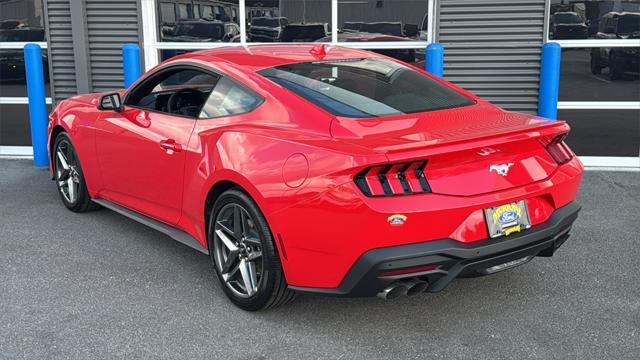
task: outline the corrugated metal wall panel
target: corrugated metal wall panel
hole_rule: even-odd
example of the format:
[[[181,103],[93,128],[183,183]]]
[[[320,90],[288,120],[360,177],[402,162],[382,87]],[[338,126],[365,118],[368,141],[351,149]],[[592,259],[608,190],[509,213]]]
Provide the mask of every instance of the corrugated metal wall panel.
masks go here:
[[[535,114],[537,110],[541,47],[543,43],[545,4],[545,0],[440,0],[438,12],[439,29],[438,40],[445,48],[444,76],[449,80],[478,95],[507,109]]]
[[[77,86],[75,78],[75,66],[71,25],[71,20],[69,0],[49,0],[45,2],[48,16],[48,51],[51,64],[50,71],[50,79],[53,89],[52,96],[56,102],[77,94]]]
[[[123,87],[122,45],[126,43],[140,43],[140,32],[138,14],[138,2],[134,0],[86,0],[87,31],[92,87],[93,92],[103,92]]]

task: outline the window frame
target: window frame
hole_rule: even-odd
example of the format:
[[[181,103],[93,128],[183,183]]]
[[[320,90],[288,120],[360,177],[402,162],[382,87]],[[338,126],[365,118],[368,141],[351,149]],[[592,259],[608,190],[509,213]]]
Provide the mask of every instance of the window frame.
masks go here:
[[[123,106],[132,108],[143,111],[194,120],[194,121],[205,120],[241,115],[253,112],[265,102],[265,98],[235,78],[212,67],[184,60],[180,60],[157,69],[138,82],[124,94],[122,102]],[[216,84],[212,88],[210,94],[200,108],[196,116],[189,116],[164,112],[127,104],[132,93],[137,90],[145,84],[152,78],[166,72],[175,70],[177,68],[184,70],[193,70],[208,74],[217,78]],[[212,117],[200,117],[202,110],[222,78],[229,80],[257,99],[258,103],[250,111],[235,114]]]
[[[640,48],[640,39],[586,39],[564,40],[560,39],[556,40],[549,38],[549,31],[551,16],[551,4],[552,0],[545,0],[544,33],[544,43],[554,42],[560,45],[562,49],[579,48],[609,48],[636,47]],[[640,110],[640,101],[596,101],[588,100],[586,101],[558,101],[558,111],[565,110]],[[586,166],[603,167],[640,168],[640,147],[637,156],[599,156],[579,156]],[[607,24],[599,24],[598,31],[600,31],[600,25],[604,26]],[[607,18],[607,21],[612,21],[612,18]],[[630,119],[631,122],[636,119]]]
[[[199,115],[206,101],[203,104],[200,108],[197,116],[190,116],[164,112],[153,109],[128,104],[131,94],[135,92],[154,78],[168,72],[172,72],[178,69],[178,71],[187,70],[192,70],[201,72],[215,77],[219,80],[222,76],[215,71],[213,71],[209,68],[198,64],[184,61],[182,62],[169,64],[158,69],[148,75],[143,79],[138,82],[130,89],[126,92],[123,98],[122,103],[125,108],[127,107],[147,112],[189,119],[196,121],[199,119]],[[216,87],[217,81],[212,88],[211,91]]]
[[[273,43],[257,42],[247,42],[247,23],[246,0],[238,0],[238,25],[240,32],[240,42],[221,42],[217,43],[195,42],[164,42],[159,38],[158,17],[158,5],[162,0],[141,0],[141,15],[143,28],[142,35],[145,46],[144,57],[145,70],[149,70],[160,63],[159,50],[200,50],[231,46],[243,46],[247,44],[256,45],[273,45]],[[426,40],[383,42],[339,42],[337,34],[338,26],[338,0],[329,0],[331,11],[331,41],[324,44],[342,46],[360,49],[374,50],[397,49],[425,49],[428,44],[435,42],[435,30],[437,26],[436,15],[437,0],[423,0],[427,5],[427,11],[426,15],[429,26]],[[278,43],[282,44],[300,44],[298,43]]]
[[[22,51],[27,44],[35,44],[39,45],[44,53],[47,53],[47,57],[48,61],[51,61],[48,52],[48,26],[47,21],[45,18],[42,25],[45,31],[45,40],[36,42],[32,41],[23,42],[13,41],[0,41],[0,50],[20,50]],[[27,156],[32,156],[32,146],[24,146],[4,145],[0,144],[0,155],[10,154],[9,155],[17,154]],[[0,105],[29,105],[29,100],[28,96],[0,96]],[[46,96],[45,101],[48,108],[52,105],[53,101],[51,96]],[[41,1],[40,3],[42,14],[46,14],[45,9],[45,1]],[[50,69],[42,69],[46,71]]]

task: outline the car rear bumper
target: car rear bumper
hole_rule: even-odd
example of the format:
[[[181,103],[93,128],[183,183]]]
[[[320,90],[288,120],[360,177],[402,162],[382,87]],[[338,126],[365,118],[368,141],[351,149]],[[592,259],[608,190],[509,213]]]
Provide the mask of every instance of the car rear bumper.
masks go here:
[[[567,240],[572,224],[577,218],[580,207],[577,203],[571,202],[553,213],[546,222],[534,226],[518,234],[507,237],[483,240],[470,243],[463,243],[450,239],[437,240],[405,245],[374,249],[366,252],[356,261],[337,288],[317,288],[290,286],[291,289],[302,292],[336,296],[355,297],[375,296],[380,291],[398,281],[417,278],[428,282],[427,292],[437,292],[443,290],[455,277],[481,275],[493,273],[490,269],[499,265],[508,264],[496,271],[504,270],[524,263],[536,256],[551,256]]]

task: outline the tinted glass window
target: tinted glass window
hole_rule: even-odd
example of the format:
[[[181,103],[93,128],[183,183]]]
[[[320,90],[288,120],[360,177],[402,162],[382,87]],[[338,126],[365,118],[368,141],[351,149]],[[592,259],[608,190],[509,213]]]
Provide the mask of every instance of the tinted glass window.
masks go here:
[[[0,42],[16,42],[45,41],[44,20],[44,14],[42,0],[13,0],[9,1],[0,1]]]
[[[31,136],[29,122],[29,109],[27,104],[0,104],[0,146],[31,146]],[[47,104],[47,113],[51,111],[51,106]]]
[[[569,39],[629,39],[629,35],[636,31],[640,30],[640,0],[619,0],[583,1],[551,0],[549,28],[549,38],[558,40]],[[640,39],[640,35],[630,37]]]
[[[640,110],[560,110],[557,118],[565,120],[571,125],[571,131],[566,141],[577,155],[586,156],[629,156],[638,157],[640,150]]]
[[[221,78],[214,89],[203,107],[199,117],[202,118],[210,118],[234,115],[245,113],[254,109],[262,102],[262,98],[230,79],[226,78]]]
[[[247,41],[252,42],[298,42],[331,41],[330,35],[331,27],[331,0],[307,0],[303,1],[289,0],[287,1],[247,1],[246,5],[247,17]]]
[[[11,49],[7,50],[0,50],[0,97],[27,97],[25,66],[23,50],[19,49]],[[48,71],[47,54],[46,50],[43,50],[43,59],[42,57],[44,75],[46,96],[50,96],[49,76]]]
[[[371,0],[354,1],[348,0],[338,0],[338,42],[353,42],[384,41],[401,42],[421,40],[426,42],[429,29],[428,16],[428,0],[396,0],[392,2]],[[375,51],[406,62],[413,63],[424,59],[424,49],[415,50],[411,49],[394,50],[381,50]]]
[[[564,48],[562,52],[561,75],[559,99],[563,101],[638,101],[640,97],[640,48],[627,47],[619,48]]]
[[[259,72],[264,76],[334,114],[339,116],[354,117],[373,117],[411,113],[470,105],[475,103],[470,99],[407,66],[383,59],[355,59],[344,61],[328,61],[309,63],[299,63],[266,69]]]
[[[168,1],[164,0],[158,4],[158,23],[161,41],[172,42],[239,42],[239,20],[237,16],[239,0],[200,0],[196,2],[189,0],[176,0]]]
[[[178,69],[180,68],[165,71],[153,76],[132,91],[125,104],[140,108],[182,116],[196,117],[217,81],[218,77],[197,70],[189,69]]]

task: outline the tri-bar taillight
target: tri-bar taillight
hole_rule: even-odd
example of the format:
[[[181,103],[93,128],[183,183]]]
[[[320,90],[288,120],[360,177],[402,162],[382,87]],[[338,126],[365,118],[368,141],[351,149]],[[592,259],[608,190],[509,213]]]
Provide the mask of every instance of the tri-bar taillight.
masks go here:
[[[427,180],[424,172],[427,162],[426,160],[399,163],[369,167],[361,171],[355,176],[354,181],[363,194],[369,197],[409,195],[413,194],[430,193],[431,189]]]
[[[557,164],[564,164],[572,159],[574,155],[573,153],[564,142],[565,137],[566,138],[567,134],[566,133],[557,136],[550,141],[545,147],[548,152]]]

